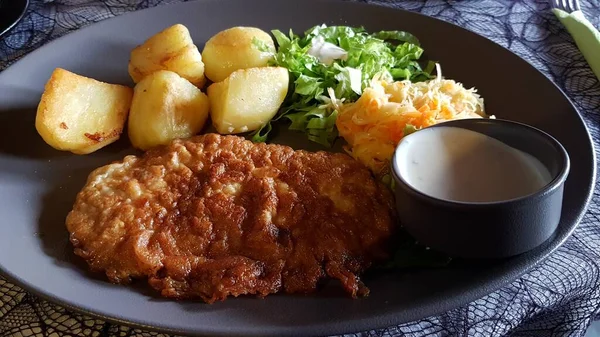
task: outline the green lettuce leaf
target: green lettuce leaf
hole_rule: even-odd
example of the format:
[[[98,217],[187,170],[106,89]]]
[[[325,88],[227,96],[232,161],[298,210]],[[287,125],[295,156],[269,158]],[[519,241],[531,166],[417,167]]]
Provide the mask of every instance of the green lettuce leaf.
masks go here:
[[[267,139],[269,134],[272,130],[272,125],[270,121],[269,121],[259,129],[253,133],[251,135],[251,140],[254,142],[266,142]]]
[[[415,132],[419,130],[414,126],[410,124],[406,124],[403,131],[403,135],[406,136]]]
[[[301,74],[295,81],[295,86],[294,93],[304,96],[307,96],[312,98],[316,98],[323,94],[324,90],[321,79],[317,77],[308,76],[308,75]]]
[[[272,52],[269,46],[266,42],[255,37],[253,37],[252,43],[253,47],[257,49],[262,52],[266,52],[270,53]]]
[[[372,35],[378,39],[385,40],[394,40],[402,42],[408,42],[414,45],[420,45],[419,40],[413,35],[407,32],[403,31],[381,31]]]

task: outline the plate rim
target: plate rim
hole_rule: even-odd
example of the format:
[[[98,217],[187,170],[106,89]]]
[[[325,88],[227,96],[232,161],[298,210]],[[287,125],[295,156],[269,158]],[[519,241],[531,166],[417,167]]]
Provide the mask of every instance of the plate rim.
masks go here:
[[[510,282],[515,280],[546,259],[567,241],[580,224],[588,210],[594,194],[597,177],[597,159],[596,146],[591,135],[589,127],[576,105],[561,87],[527,60],[509,49],[484,36],[451,22],[435,17],[413,11],[357,1],[343,1],[347,5],[366,8],[375,7],[397,12],[403,12],[441,22],[455,27],[466,33],[485,39],[517,57],[531,68],[541,75],[557,89],[568,102],[573,111],[583,126],[586,133],[587,142],[592,149],[591,178],[583,206],[570,229],[559,239],[551,237],[552,248],[540,255],[532,257],[529,263],[521,263],[511,269],[513,277],[508,281],[502,281],[498,278],[488,279],[474,291],[462,291],[456,295],[469,301],[462,301],[464,305],[504,287]],[[248,333],[237,334],[222,330],[219,332],[195,329],[191,331],[185,331],[162,325],[150,325],[114,315],[108,315],[96,312],[54,296],[25,281],[7,270],[0,263],[0,276],[30,293],[42,299],[63,307],[73,312],[78,313],[102,320],[109,323],[156,332],[160,332],[179,335],[198,336],[241,336],[290,335],[290,331],[284,327],[280,327],[265,334],[254,330]],[[15,64],[28,59],[30,55],[52,47],[56,42],[67,38],[73,33],[94,29],[97,24],[105,24],[112,20],[137,14],[141,12],[160,11],[162,6],[172,6],[186,7],[188,3],[203,2],[224,2],[212,0],[196,0],[191,2],[184,2],[165,4],[133,11],[92,23],[58,37],[21,57]],[[394,314],[388,312],[373,318],[356,320],[353,326],[361,329],[355,332],[384,328],[403,323],[391,323],[376,327],[368,323],[375,320],[381,323],[393,321]],[[311,326],[304,332],[321,333],[326,330],[328,334],[338,334],[353,333],[343,329],[344,324],[338,322],[334,325],[340,328],[332,328],[330,324],[324,330],[317,326]],[[423,317],[440,314],[457,307],[451,304],[439,304],[436,309],[427,311]],[[20,22],[27,11],[27,5],[20,17],[8,30],[0,33],[0,37]],[[314,0],[319,2],[341,4],[338,0]],[[11,69],[12,64],[0,72],[0,83],[4,75],[2,74]],[[30,0],[24,0],[28,5]],[[293,0],[278,0],[291,2]]]
[[[22,5],[22,8],[20,12],[13,22],[7,26],[3,29],[0,30],[0,38],[4,37],[21,22],[24,18],[29,8],[30,2],[30,0],[20,0]]]

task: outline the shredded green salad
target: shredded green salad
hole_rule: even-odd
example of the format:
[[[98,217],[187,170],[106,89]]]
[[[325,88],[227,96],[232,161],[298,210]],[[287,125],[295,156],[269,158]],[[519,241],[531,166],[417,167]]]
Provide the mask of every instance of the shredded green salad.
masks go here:
[[[288,121],[288,129],[304,132],[309,140],[330,147],[338,136],[335,124],[337,113],[335,102],[352,102],[358,99],[374,77],[394,81],[407,79],[416,82],[434,78],[431,74],[435,67],[435,63],[430,61],[423,69],[419,62],[423,52],[416,37],[404,31],[382,31],[370,34],[363,27],[332,26],[320,25],[312,28],[305,32],[303,37],[294,34],[291,29],[288,36],[277,29],[272,31],[278,46],[269,65],[284,67],[290,71],[290,89],[279,113],[268,123],[251,135],[254,142],[263,142],[267,140],[272,129],[271,123],[283,119]],[[262,51],[268,51],[267,47],[256,38],[253,45]]]

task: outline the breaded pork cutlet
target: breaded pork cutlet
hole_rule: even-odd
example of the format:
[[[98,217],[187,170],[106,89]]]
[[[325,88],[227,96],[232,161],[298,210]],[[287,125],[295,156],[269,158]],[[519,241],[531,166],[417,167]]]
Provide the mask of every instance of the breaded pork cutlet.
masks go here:
[[[127,156],[121,161],[97,169],[91,173],[66,220],[75,253],[86,260],[93,271],[104,272],[113,283],[126,283],[135,278],[148,278],[150,285],[167,298],[200,298],[209,303],[244,294],[263,296],[280,291],[306,293],[315,291],[319,280],[329,278],[338,279],[352,296],[366,295],[368,291],[357,276],[374,262],[389,258],[389,242],[395,226],[395,216],[392,196],[386,188],[377,183],[366,168],[346,154],[337,153],[296,151],[287,146],[268,144],[255,144],[240,137],[206,134],[150,150],[141,157]]]

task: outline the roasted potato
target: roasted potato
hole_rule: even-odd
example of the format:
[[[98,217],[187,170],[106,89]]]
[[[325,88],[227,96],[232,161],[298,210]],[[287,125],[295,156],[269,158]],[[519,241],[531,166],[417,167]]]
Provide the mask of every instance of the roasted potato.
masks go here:
[[[202,52],[202,56],[205,66],[205,74],[211,81],[216,82],[222,81],[235,71],[241,69],[266,66],[268,62],[272,57],[275,50],[274,42],[270,35],[260,29],[252,27],[235,27],[221,31],[210,38],[206,43]],[[256,37],[268,51],[262,51],[252,42]]]
[[[37,131],[46,143],[58,150],[68,151],[78,154],[89,154],[119,139],[125,124],[132,99],[133,90],[125,86],[105,83],[89,78],[78,75],[57,67],[46,84],[37,111],[35,125]]]
[[[147,40],[141,45],[132,50],[128,67],[129,73],[135,83],[139,82],[146,76],[154,72],[161,70],[167,70],[172,71],[178,74],[200,88],[205,85],[204,66],[201,54],[193,41],[187,28],[180,24],[176,24],[158,33]]]
[[[133,146],[139,149],[146,150],[152,147],[168,143],[172,140],[178,138],[186,138],[197,134],[204,126],[209,114],[209,103],[207,95],[187,80],[170,71],[162,70],[147,76],[138,83],[135,87],[128,124],[128,135]]]
[[[287,94],[289,82],[289,74],[287,69],[282,67],[260,67],[238,70],[234,72],[222,82],[214,83],[208,87],[207,91],[210,102],[212,124],[220,134],[231,134],[257,130],[275,116]]]

